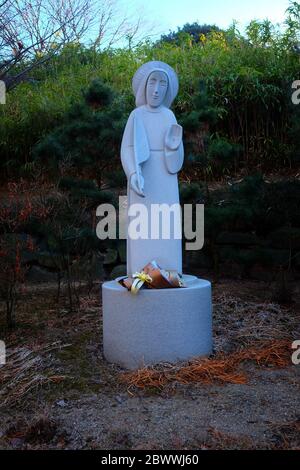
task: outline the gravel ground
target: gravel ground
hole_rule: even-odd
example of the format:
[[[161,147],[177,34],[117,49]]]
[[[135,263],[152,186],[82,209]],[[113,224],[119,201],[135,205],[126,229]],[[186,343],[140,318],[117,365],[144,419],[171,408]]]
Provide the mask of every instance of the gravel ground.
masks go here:
[[[250,363],[243,364],[242,368],[250,378],[247,384],[206,385],[198,384],[174,384],[161,391],[154,389],[138,390],[132,395],[119,379],[122,369],[106,363],[102,355],[100,305],[96,289],[91,296],[83,297],[82,310],[70,317],[63,308],[58,312],[51,301],[51,287],[47,286],[48,304],[39,289],[33,289],[19,313],[20,327],[13,333],[7,332],[5,338],[10,347],[21,347],[35,351],[36,369],[30,370],[31,377],[39,376],[54,379],[42,381],[23,395],[17,382],[13,391],[20,394],[18,400],[10,402],[11,393],[0,395],[2,402],[0,413],[0,449],[7,449],[225,449],[251,449],[255,448],[290,449],[300,448],[300,366],[289,366],[283,369],[268,367],[262,368]],[[214,286],[216,350],[227,352],[234,350],[237,344],[248,345],[255,339],[298,338],[299,316],[298,302],[287,308],[268,303],[266,286],[262,283],[229,281],[220,281]],[[0,384],[3,392],[7,383],[1,367],[0,372]],[[46,346],[57,342],[68,347],[62,348]],[[253,331],[252,318],[259,326]],[[232,292],[239,292],[239,297],[232,297]]]
[[[283,444],[277,431],[283,423],[293,423],[299,421],[299,371],[295,368],[290,368],[283,371],[275,371],[263,373],[253,370],[254,377],[248,385],[228,385],[221,387],[202,386],[184,387],[172,397],[130,397],[126,394],[109,397],[101,394],[90,396],[67,404],[66,409],[59,413],[62,425],[69,435],[71,443],[70,448],[95,448],[108,449],[112,448],[187,449],[208,448],[212,446],[239,448],[267,448]],[[300,441],[300,436],[298,436],[298,446]]]

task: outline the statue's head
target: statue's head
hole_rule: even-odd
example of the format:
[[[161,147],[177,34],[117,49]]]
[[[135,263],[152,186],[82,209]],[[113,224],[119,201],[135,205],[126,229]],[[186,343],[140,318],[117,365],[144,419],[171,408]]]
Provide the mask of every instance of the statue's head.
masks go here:
[[[138,107],[147,104],[152,107],[156,108],[162,105],[170,107],[178,92],[178,79],[174,69],[164,62],[156,61],[151,61],[144,64],[138,69],[133,78],[132,83],[133,91],[136,98],[136,106]]]
[[[166,73],[162,71],[153,71],[149,76],[147,81],[146,88],[146,100],[148,105],[154,108],[156,108],[163,104],[168,88],[168,77]]]

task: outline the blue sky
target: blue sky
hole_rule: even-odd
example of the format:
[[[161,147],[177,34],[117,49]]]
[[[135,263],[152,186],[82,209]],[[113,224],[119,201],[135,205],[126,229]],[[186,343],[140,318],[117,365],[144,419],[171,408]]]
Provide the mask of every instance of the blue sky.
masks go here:
[[[168,32],[169,29],[175,30],[177,26],[182,26],[184,23],[197,21],[201,24],[205,23],[216,24],[221,27],[227,27],[231,24],[233,19],[239,21],[241,31],[251,19],[263,19],[268,18],[275,23],[283,23],[285,11],[289,4],[289,0],[151,0],[148,2],[137,0],[131,0],[132,5],[137,7],[144,4],[144,14],[148,21],[155,23],[155,30],[161,33]]]

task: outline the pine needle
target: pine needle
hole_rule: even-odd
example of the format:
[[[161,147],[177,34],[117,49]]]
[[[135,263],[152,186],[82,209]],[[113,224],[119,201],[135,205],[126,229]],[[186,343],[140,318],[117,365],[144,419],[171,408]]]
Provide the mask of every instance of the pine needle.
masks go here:
[[[246,384],[248,381],[248,376],[243,371],[239,370],[241,363],[248,361],[254,362],[260,366],[271,366],[279,368],[285,367],[290,364],[291,350],[291,341],[285,339],[256,344],[250,348],[239,350],[228,355],[221,353],[214,358],[204,359],[195,359],[189,362],[185,365],[165,366],[163,369],[159,370],[154,367],[148,367],[136,371],[123,373],[120,378],[121,382],[128,385],[128,390],[132,395],[132,390],[136,388],[138,389],[155,388],[162,391],[166,385],[173,383],[187,384],[191,383],[214,384],[223,384],[227,383],[236,384]]]

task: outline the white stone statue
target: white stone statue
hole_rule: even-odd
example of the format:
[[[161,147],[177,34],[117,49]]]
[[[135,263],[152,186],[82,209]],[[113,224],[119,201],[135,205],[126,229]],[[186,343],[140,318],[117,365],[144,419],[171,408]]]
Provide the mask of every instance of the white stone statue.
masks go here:
[[[178,125],[173,112],[169,109],[178,92],[178,79],[174,70],[168,64],[158,61],[152,61],[144,64],[138,69],[133,78],[132,85],[136,101],[136,108],[131,112],[124,131],[121,148],[121,161],[128,180],[127,194],[128,198],[128,210],[135,204],[143,204],[148,211],[148,228],[149,238],[134,239],[127,235],[127,273],[130,277],[135,271],[141,271],[145,265],[154,260],[165,270],[174,270],[182,274],[182,257],[181,234],[181,221],[177,218],[172,218],[170,237],[165,240],[160,226],[158,238],[151,238],[151,208],[153,204],[166,204],[170,207],[175,204],[179,207],[179,195],[177,174],[182,167],[184,156],[182,140],[182,128]]]
[[[128,180],[127,278],[123,277],[102,284],[103,314],[103,349],[105,358],[109,361],[130,369],[148,366],[162,362],[175,362],[208,355],[212,352],[212,315],[211,286],[210,282],[182,272],[181,219],[170,217],[170,211],[162,216],[165,223],[168,217],[174,221],[170,235],[166,237],[164,230],[151,216],[151,209],[155,206],[179,207],[179,195],[177,174],[182,167],[184,155],[182,140],[182,128],[177,124],[175,116],[169,108],[178,91],[178,81],[175,71],[164,62],[152,61],[141,66],[134,75],[132,84],[136,100],[136,108],[131,112],[124,133],[121,148],[121,161]],[[131,225],[138,219],[143,223],[142,217],[136,217],[135,207],[142,207],[148,222],[148,239],[142,231],[142,237],[131,236]],[[161,283],[157,267],[153,261],[175,278],[177,273],[182,274],[182,284],[172,286]],[[151,285],[139,288],[133,283],[138,279],[142,283],[147,282]]]

